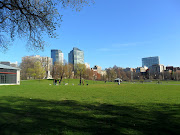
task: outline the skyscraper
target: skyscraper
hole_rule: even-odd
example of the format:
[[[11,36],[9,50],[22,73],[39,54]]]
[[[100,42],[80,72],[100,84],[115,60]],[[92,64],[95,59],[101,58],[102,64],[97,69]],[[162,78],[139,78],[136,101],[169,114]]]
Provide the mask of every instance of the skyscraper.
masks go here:
[[[147,66],[145,67],[149,67],[156,64],[159,64],[160,62],[159,56],[153,56],[155,57],[150,57],[142,58],[142,67]]]
[[[53,66],[55,62],[63,64],[64,55],[63,54],[61,50],[58,50],[55,49],[51,50],[51,57],[53,60]]]
[[[81,50],[75,47],[74,46],[73,51],[72,49],[68,55],[68,63],[70,63],[74,65],[79,64],[84,64],[84,52]]]

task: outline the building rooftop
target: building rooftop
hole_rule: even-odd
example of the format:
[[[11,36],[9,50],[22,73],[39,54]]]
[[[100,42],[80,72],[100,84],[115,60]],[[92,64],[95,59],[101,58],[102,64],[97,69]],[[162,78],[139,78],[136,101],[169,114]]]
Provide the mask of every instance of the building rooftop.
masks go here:
[[[11,69],[20,70],[20,68],[13,67],[1,64],[0,65],[0,70],[1,68],[6,69]]]
[[[51,53],[53,51],[57,51],[61,53],[62,53],[62,51],[58,49],[51,49]]]
[[[79,49],[80,48],[74,47],[73,50],[74,50],[83,51]]]

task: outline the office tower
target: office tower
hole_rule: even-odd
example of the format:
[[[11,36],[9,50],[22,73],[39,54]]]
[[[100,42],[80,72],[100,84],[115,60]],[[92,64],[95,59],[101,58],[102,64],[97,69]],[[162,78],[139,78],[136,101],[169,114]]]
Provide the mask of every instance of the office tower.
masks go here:
[[[79,49],[74,47],[72,51],[70,51],[70,53],[68,55],[68,63],[70,63],[74,65],[79,64],[84,64],[84,52],[83,51]]]
[[[142,67],[147,66],[145,67],[149,67],[156,64],[159,64],[160,62],[159,56],[154,56],[156,57],[150,57],[142,58]]]
[[[51,50],[51,57],[53,60],[53,66],[55,62],[58,63],[59,63],[63,64],[64,56],[61,50],[58,50],[55,49]]]

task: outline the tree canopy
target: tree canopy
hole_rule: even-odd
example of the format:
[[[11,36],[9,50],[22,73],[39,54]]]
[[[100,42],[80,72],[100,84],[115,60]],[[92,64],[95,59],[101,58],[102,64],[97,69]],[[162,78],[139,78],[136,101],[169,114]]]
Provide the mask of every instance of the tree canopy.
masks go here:
[[[0,47],[4,49],[8,48],[7,36],[6,38],[3,33],[5,33],[11,37],[9,38],[13,41],[15,37],[24,38],[28,39],[27,40],[27,45],[30,45],[31,48],[38,49],[43,49],[45,44],[45,43],[42,39],[42,35],[47,33],[50,38],[54,38],[57,36],[56,35],[55,31],[57,27],[59,27],[62,20],[62,15],[58,12],[61,10],[65,7],[69,7],[73,9],[75,9],[79,11],[83,6],[87,5],[92,2],[94,1],[92,0],[0,0]]]

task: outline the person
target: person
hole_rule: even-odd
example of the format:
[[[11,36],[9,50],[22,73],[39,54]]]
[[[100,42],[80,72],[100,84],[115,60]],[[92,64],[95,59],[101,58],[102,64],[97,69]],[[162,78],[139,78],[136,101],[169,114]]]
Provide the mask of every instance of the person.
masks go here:
[[[55,86],[57,84],[57,80],[55,78]]]
[[[60,79],[59,82],[59,86],[61,82],[61,81]]]

